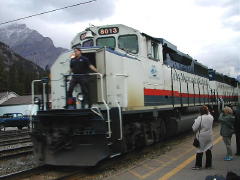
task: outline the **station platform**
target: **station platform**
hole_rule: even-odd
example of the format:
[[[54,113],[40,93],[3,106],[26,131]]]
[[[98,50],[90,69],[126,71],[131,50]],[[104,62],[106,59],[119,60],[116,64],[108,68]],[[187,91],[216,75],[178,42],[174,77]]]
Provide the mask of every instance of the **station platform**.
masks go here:
[[[220,125],[216,125],[213,129],[214,141],[214,145],[212,150],[213,160],[213,168],[209,169],[202,168],[201,170],[194,170],[190,169],[195,165],[195,158],[196,148],[192,146],[193,137],[186,138],[182,143],[177,145],[171,150],[153,159],[149,159],[129,169],[123,171],[116,175],[107,178],[107,180],[205,180],[206,176],[211,175],[221,175],[225,178],[228,171],[232,171],[238,175],[240,175],[240,156],[235,156],[236,150],[236,146],[235,135],[233,135],[232,139],[233,161],[223,161],[226,154],[226,149],[224,144],[222,138],[219,133],[220,131]],[[205,164],[205,154],[203,157],[203,168]]]

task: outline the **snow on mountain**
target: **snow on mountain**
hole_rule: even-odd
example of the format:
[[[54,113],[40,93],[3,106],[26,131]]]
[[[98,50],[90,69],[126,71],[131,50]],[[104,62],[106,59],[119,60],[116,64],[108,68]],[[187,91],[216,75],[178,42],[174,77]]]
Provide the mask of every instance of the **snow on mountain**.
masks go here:
[[[20,42],[27,38],[28,36],[33,30],[27,28],[25,24],[13,24],[8,26],[4,28],[1,28],[0,31],[0,37],[2,41],[8,42],[7,44],[10,46],[12,46],[19,42],[20,40]]]
[[[35,63],[43,68],[47,66],[51,66],[56,59],[62,52],[66,51],[66,49],[62,48],[58,48],[54,46],[53,42],[49,37],[45,37],[35,30],[29,28],[24,24],[11,24],[11,25],[0,28],[0,41],[1,41],[10,46],[14,51],[27,59],[28,59]]]

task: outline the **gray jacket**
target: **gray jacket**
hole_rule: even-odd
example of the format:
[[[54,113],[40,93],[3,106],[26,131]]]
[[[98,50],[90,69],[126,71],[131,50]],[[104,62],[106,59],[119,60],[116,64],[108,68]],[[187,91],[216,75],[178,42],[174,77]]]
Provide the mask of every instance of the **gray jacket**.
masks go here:
[[[219,117],[219,122],[220,120],[221,126],[220,135],[226,137],[231,136],[234,132],[234,127],[235,117],[233,115],[221,113]]]

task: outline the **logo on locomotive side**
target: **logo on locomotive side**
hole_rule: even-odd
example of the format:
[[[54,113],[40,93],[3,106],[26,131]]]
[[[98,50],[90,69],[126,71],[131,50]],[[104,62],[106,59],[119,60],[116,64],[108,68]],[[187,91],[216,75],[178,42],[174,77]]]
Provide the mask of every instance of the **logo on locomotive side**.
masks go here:
[[[157,69],[155,65],[152,65],[151,67],[150,74],[151,72],[151,76],[156,77],[158,73]]]
[[[188,83],[195,83],[203,85],[206,85],[207,87],[208,83],[208,79],[202,77],[198,77],[193,75],[190,75],[178,72],[174,72],[172,76],[173,80],[178,81],[180,81]]]

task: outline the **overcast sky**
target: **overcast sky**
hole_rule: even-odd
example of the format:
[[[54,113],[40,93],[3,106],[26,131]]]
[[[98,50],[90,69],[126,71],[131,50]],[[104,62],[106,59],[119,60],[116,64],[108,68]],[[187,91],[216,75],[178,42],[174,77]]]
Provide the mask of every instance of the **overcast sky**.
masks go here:
[[[70,42],[75,35],[86,28],[90,24],[96,25],[115,24],[121,23],[139,30],[152,36],[164,38],[177,46],[180,51],[188,54],[200,62],[225,74],[235,77],[240,74],[240,0],[185,0],[181,1],[177,0],[149,0],[145,1],[135,0],[96,0],[95,2],[67,9],[20,21],[17,23],[25,23],[29,28],[37,30],[43,35],[51,38],[56,46],[70,48]],[[85,2],[89,0],[2,0],[1,0],[0,13],[0,23],[26,16],[82,2]]]

